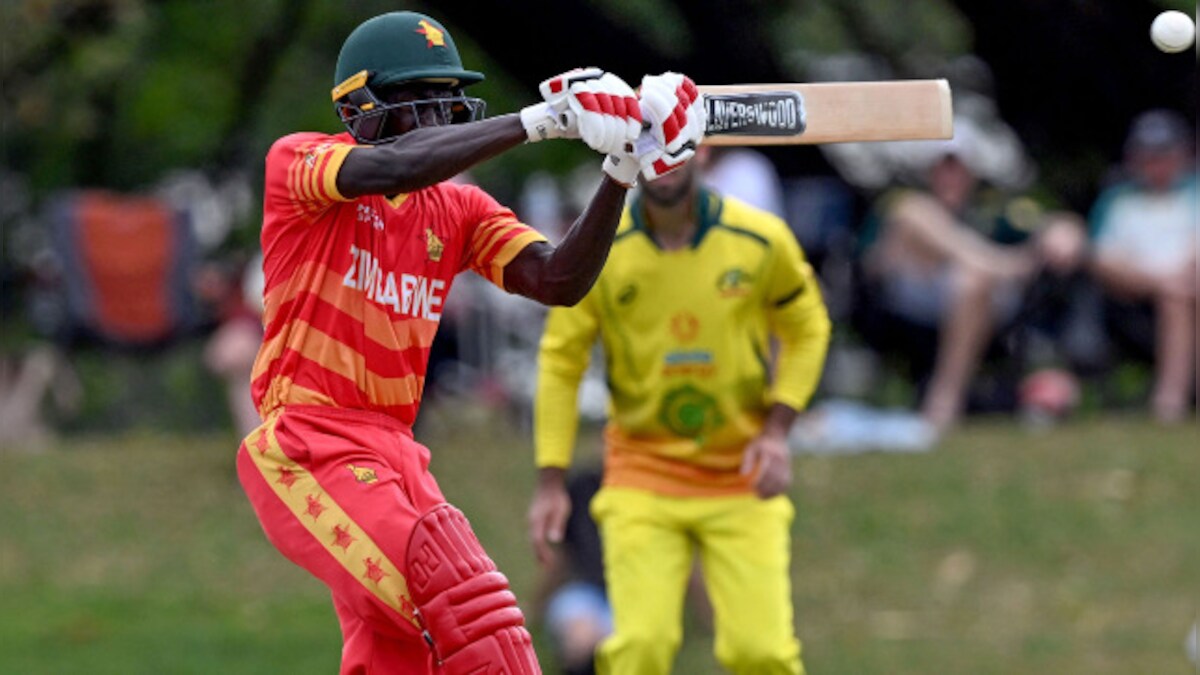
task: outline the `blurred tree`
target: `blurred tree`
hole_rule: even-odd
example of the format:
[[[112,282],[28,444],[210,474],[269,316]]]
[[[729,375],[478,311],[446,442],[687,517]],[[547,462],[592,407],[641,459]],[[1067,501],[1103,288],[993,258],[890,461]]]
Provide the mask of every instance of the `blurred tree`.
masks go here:
[[[1115,157],[1126,122],[1139,109],[1163,104],[1195,115],[1195,59],[1155,52],[1145,33],[1152,16],[1165,7],[1191,9],[1174,0],[1075,0],[1051,3],[1034,0],[745,0],[597,0],[593,2],[526,0],[518,6],[477,0],[407,5],[446,20],[471,64],[490,76],[478,89],[495,113],[511,112],[533,97],[536,83],[551,73],[581,64],[599,64],[633,80],[639,73],[678,69],[710,83],[810,79],[809,65],[820,59],[867,53],[899,77],[931,77],[947,57],[976,51],[991,67],[1001,112],[1014,125],[1044,169],[1043,182],[1079,207],[1087,201],[1106,161]],[[36,197],[59,186],[88,185],[121,189],[140,188],[178,167],[247,167],[254,176],[268,144],[281,134],[301,128],[337,131],[327,96],[333,63],[343,38],[361,19],[398,8],[391,2],[364,0],[350,4],[303,0],[10,0],[0,4],[6,47],[0,51],[0,96],[6,112],[0,135],[4,168],[26,177]],[[588,154],[558,143],[554,148],[515,152],[480,170],[484,179],[510,183],[540,164],[563,170]],[[819,153],[811,148],[770,151],[785,174],[829,170]]]

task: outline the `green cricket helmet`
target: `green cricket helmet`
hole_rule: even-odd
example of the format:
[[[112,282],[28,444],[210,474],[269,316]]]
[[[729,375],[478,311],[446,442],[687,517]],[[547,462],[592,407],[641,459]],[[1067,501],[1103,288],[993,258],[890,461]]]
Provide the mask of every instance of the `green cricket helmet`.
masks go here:
[[[404,11],[379,15],[362,23],[346,38],[338,57],[332,94],[336,113],[359,143],[376,144],[392,140],[400,134],[387,122],[394,115],[409,115],[417,127],[423,114],[432,108],[439,124],[469,122],[483,117],[485,103],[480,99],[463,95],[462,87],[482,81],[484,77],[481,73],[465,70],[452,37],[439,22],[421,13]],[[426,83],[446,86],[450,96],[389,103],[383,90],[415,83]]]

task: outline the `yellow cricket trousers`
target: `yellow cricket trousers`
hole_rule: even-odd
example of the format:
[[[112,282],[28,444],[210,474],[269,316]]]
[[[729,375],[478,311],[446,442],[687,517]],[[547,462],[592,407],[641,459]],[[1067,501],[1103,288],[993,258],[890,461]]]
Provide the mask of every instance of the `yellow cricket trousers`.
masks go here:
[[[606,581],[614,618],[614,633],[598,648],[596,664],[599,675],[667,675],[682,640],[682,614],[686,587],[696,552],[700,556],[706,588],[714,609],[715,657],[727,670],[738,675],[801,675],[800,644],[794,632],[790,574],[790,527],[795,511],[786,495],[763,501],[755,496],[687,498],[670,497],[632,488],[604,487],[591,503],[591,512],[600,529],[603,543]]]

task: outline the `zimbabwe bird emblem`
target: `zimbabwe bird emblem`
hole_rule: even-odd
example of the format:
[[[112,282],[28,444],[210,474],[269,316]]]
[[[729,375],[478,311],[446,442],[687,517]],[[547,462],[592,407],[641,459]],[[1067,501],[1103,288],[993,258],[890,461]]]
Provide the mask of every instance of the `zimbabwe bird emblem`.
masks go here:
[[[444,32],[424,19],[418,22],[421,27],[414,32],[421,34],[427,38],[427,48],[440,47],[445,47],[445,43]]]
[[[431,228],[426,228],[425,232],[426,236],[427,253],[430,260],[438,263],[442,258],[443,253],[445,246],[443,242],[438,238]]]
[[[354,464],[346,464],[347,468],[354,474],[357,481],[361,483],[374,483],[378,481],[377,475],[374,469],[354,466]]]

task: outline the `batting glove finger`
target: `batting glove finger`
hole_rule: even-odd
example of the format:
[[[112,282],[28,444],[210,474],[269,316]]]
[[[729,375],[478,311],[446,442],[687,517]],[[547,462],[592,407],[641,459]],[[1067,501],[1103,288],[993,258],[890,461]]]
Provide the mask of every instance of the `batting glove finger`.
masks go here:
[[[641,108],[633,91],[621,78],[606,72],[601,78],[572,84],[569,89],[568,107],[577,115],[580,137],[593,149],[606,154],[622,152],[639,136],[642,122]]]
[[[698,144],[702,138],[704,127],[704,113],[702,100],[697,87],[691,79],[679,73],[668,72],[660,75],[644,76],[640,91],[640,98],[645,116],[651,120],[651,133],[667,152],[676,153],[689,143]]]
[[[604,70],[592,67],[574,69],[543,81],[539,86],[539,91],[543,98],[543,102],[531,105],[521,110],[520,117],[530,143],[553,138],[579,138],[576,116],[570,110],[568,100],[571,96],[569,90],[572,84],[598,79],[604,75]]]
[[[647,127],[635,142],[634,153],[639,161],[642,176],[648,181],[680,168],[694,156],[696,148],[703,139],[705,127],[705,116],[702,99],[697,88],[690,78],[678,73],[668,72],[661,75],[643,77],[639,100]]]
[[[642,175],[646,181],[652,181],[659,177],[679,169],[694,157],[695,151],[693,147],[687,147],[675,155],[662,151],[654,151],[640,158],[639,163]]]

